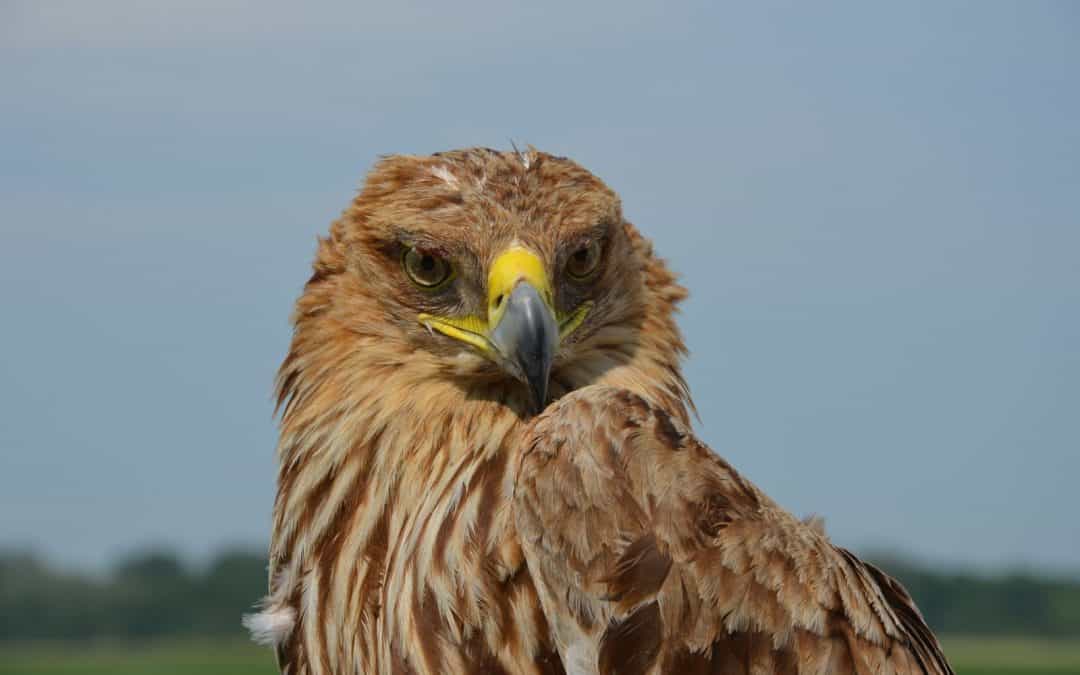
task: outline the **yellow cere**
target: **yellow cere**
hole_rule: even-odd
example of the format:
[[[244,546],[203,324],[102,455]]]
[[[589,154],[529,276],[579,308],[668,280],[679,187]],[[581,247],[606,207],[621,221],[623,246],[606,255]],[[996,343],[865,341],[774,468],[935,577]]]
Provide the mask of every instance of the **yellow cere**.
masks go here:
[[[460,318],[440,317],[429,314],[419,314],[418,321],[429,328],[471,345],[485,353],[491,353],[495,350],[487,335],[498,323],[507,305],[505,301],[518,282],[523,280],[536,288],[545,303],[554,314],[553,295],[543,263],[535,253],[521,246],[515,245],[503,252],[492,264],[488,277],[488,317],[470,316]],[[593,304],[586,302],[567,314],[557,317],[561,339],[579,327]]]
[[[549,308],[554,307],[550,285],[543,263],[536,254],[521,246],[513,246],[501,253],[491,266],[488,277],[488,322],[491,327],[496,326],[506,306],[506,302],[499,302],[508,296],[520,280],[525,280],[535,288]]]

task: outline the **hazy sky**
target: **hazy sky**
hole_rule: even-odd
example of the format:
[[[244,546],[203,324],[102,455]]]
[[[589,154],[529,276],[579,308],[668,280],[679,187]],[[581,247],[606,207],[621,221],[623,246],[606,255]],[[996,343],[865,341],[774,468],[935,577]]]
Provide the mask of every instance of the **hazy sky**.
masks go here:
[[[743,4],[646,2],[343,3],[99,0],[93,3],[5,0],[0,9],[0,544],[31,545],[66,563],[99,566],[149,541],[201,556],[227,543],[265,543],[273,494],[272,376],[289,340],[288,313],[307,275],[315,239],[348,201],[379,154],[529,143],[577,159],[621,193],[628,217],[650,236],[693,292],[681,319],[693,352],[687,368],[707,441],[789,509],[824,515],[833,538],[849,547],[894,547],[931,559],[991,566],[1026,563],[1080,570],[1080,12],[1072,3]]]

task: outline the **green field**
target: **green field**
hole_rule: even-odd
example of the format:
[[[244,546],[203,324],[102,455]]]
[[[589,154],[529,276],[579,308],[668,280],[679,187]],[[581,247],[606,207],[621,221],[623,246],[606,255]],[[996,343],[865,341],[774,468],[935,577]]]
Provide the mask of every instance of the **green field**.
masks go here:
[[[71,674],[116,675],[272,675],[276,672],[270,651],[244,642],[211,643],[207,642],[174,642],[149,646],[127,647],[119,645],[80,646],[68,644],[39,644],[16,647],[0,647],[0,675],[67,675]],[[1080,642],[1059,642],[1024,639],[954,638],[946,641],[946,652],[960,675],[1049,675],[1080,674]]]
[[[1080,674],[1080,642],[1050,641],[1027,639],[973,637],[944,639],[945,652],[953,666],[960,675],[1047,675]]]
[[[273,675],[277,672],[271,650],[246,642],[209,642],[193,641],[134,646],[110,645],[83,646],[68,644],[37,644],[14,648],[0,647],[0,675],[194,675]]]

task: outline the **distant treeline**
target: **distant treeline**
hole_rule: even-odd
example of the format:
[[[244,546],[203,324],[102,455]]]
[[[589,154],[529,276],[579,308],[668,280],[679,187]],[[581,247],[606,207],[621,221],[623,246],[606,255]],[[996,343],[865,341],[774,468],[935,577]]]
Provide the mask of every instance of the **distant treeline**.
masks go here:
[[[881,568],[902,582],[916,602],[930,626],[940,633],[974,635],[1019,635],[1054,638],[1061,637],[1080,638],[1080,579],[1045,576],[1028,571],[991,575],[976,574],[969,571],[938,570],[893,556],[868,556]]]
[[[222,554],[205,566],[193,567],[171,552],[157,551],[133,556],[117,565],[105,578],[60,572],[32,554],[0,552],[0,642],[47,639],[79,640],[209,636],[214,637],[243,636],[240,618],[266,590],[266,558],[262,555],[238,550]],[[894,558],[876,557],[878,564],[903,582],[922,609],[929,623],[941,633],[1080,637],[1080,581],[1040,577],[1031,573],[985,576],[964,572],[943,572]]]
[[[264,555],[241,551],[226,552],[216,557],[208,566],[196,569],[171,552],[155,551],[133,556],[117,564],[104,579],[58,571],[33,555],[22,553],[0,553],[0,641],[51,639],[74,640],[106,638],[132,639],[199,636],[241,636],[244,632],[239,619],[267,591],[267,561]]]

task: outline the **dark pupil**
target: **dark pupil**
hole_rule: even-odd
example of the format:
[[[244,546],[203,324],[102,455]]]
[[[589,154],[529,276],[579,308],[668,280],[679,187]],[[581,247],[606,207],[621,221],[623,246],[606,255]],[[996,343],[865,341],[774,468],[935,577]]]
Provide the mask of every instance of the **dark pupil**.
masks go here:
[[[421,260],[421,267],[423,271],[428,272],[432,272],[436,265],[435,258],[429,255],[424,255]]]

